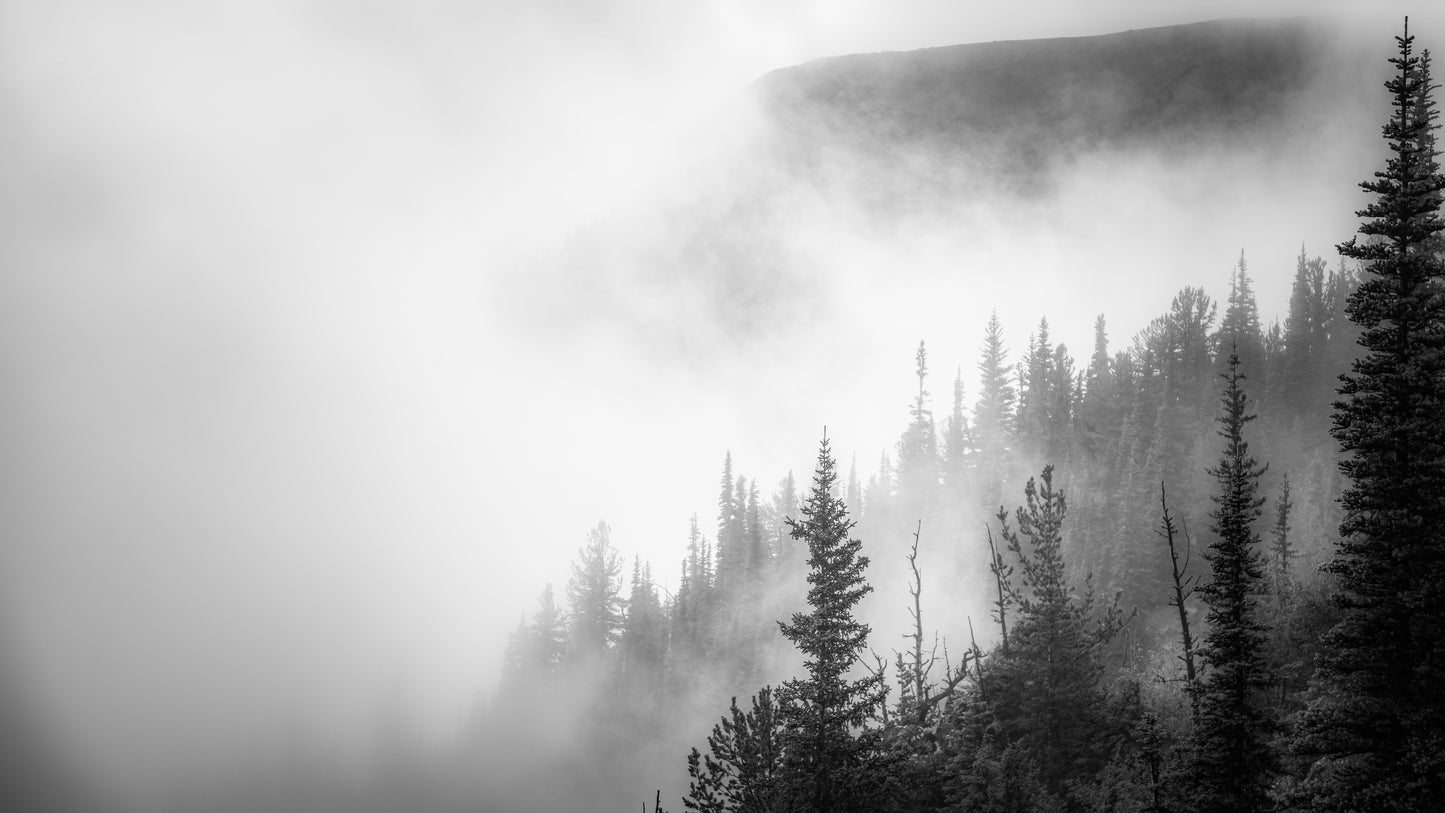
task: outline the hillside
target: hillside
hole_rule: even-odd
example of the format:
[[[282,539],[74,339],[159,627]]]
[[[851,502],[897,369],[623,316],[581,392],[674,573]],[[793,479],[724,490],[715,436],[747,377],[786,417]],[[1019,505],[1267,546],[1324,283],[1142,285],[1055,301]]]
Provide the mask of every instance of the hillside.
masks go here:
[[[1123,32],[1101,36],[967,44],[897,53],[861,54],[824,59],[768,73],[751,88],[765,113],[773,143],[794,157],[810,151],[841,149],[882,162],[893,151],[933,153],[932,165],[917,165],[910,182],[940,171],[944,162],[959,161],[992,175],[1018,176],[1037,182],[1050,164],[1092,150],[1143,148],[1181,150],[1207,145],[1234,146],[1254,144],[1262,135],[1295,137],[1326,121],[1331,110],[1355,109],[1375,86],[1375,62],[1365,47],[1351,46],[1335,24],[1310,19],[1228,20]]]
[[[970,263],[968,254],[1007,255],[1023,236],[1009,233],[1019,218],[1073,218],[1093,233],[1094,198],[1115,207],[1131,204],[1169,224],[1214,224],[1228,243],[1258,249],[1258,238],[1217,218],[1219,207],[1238,209],[1236,201],[1199,196],[1234,194],[1317,225],[1333,240],[1336,215],[1348,216],[1352,185],[1368,171],[1371,130],[1352,123],[1379,119],[1381,60],[1371,55],[1368,38],[1335,21],[1290,19],[1217,21],[1087,37],[987,43],[827,58],[770,72],[748,87],[740,103],[720,113],[717,129],[740,128],[746,135],[724,150],[686,144],[697,156],[662,195],[571,235],[545,264],[518,275],[517,290],[539,308],[564,310],[574,324],[599,323],[637,337],[649,353],[707,354],[738,340],[776,340],[779,325],[808,322],[834,306],[827,290],[844,270],[865,289],[883,284],[884,269],[933,276]],[[1096,249],[1142,269],[1159,258],[1120,254],[1117,245]],[[1299,181],[1339,193],[1341,202],[1324,200]],[[1324,244],[1314,233],[1293,231],[1290,251],[1303,240]]]

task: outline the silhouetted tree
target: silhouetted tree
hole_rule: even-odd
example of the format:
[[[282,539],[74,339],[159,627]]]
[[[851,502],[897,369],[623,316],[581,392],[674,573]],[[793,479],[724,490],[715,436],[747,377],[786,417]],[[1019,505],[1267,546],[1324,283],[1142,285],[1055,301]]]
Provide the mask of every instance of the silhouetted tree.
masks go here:
[[[794,614],[789,622],[780,624],[781,633],[804,654],[807,676],[786,681],[780,693],[780,714],[786,725],[785,768],[791,809],[809,811],[871,810],[871,789],[859,786],[867,753],[854,731],[865,724],[883,700],[885,689],[878,674],[852,679],[848,675],[866,643],[870,628],[852,615],[857,604],[872,589],[863,578],[869,559],[861,554],[861,542],[849,535],[853,526],[843,501],[835,495],[836,466],[825,434],[821,443],[811,493],[802,510],[803,520],[788,520],[793,537],[809,549],[808,612]]]
[[[767,813],[787,811],[781,786],[783,751],[782,720],[774,703],[771,687],[765,687],[752,698],[750,710],[744,714],[733,697],[728,714],[713,729],[708,738],[708,753],[704,754],[694,747],[688,757],[689,793],[683,800],[684,808],[702,813]]]
[[[1382,130],[1391,152],[1384,170],[1360,186],[1376,198],[1357,215],[1364,219],[1357,237],[1338,247],[1342,255],[1361,261],[1366,276],[1348,301],[1348,316],[1363,329],[1359,341],[1365,352],[1342,382],[1333,431],[1346,456],[1340,467],[1350,480],[1342,498],[1341,537],[1328,570],[1337,577],[1343,618],[1327,635],[1328,648],[1319,662],[1317,695],[1306,715],[1298,747],[1318,757],[1305,784],[1311,807],[1321,810],[1425,810],[1445,799],[1445,594],[1445,332],[1445,286],[1440,255],[1434,249],[1443,229],[1440,211],[1444,184],[1434,147],[1435,116],[1428,53],[1417,57],[1407,23],[1404,34],[1397,37],[1396,73],[1385,85],[1392,97],[1391,117]]]
[[[1255,524],[1264,500],[1256,495],[1263,468],[1250,454],[1243,428],[1256,417],[1248,412],[1237,353],[1231,352],[1225,378],[1219,434],[1226,444],[1218,464],[1209,470],[1219,489],[1212,497],[1216,507],[1211,516],[1216,539],[1210,546],[1211,580],[1199,589],[1207,608],[1207,628],[1200,653],[1206,669],[1199,691],[1199,710],[1195,733],[1194,773],[1197,810],[1241,813],[1269,808],[1268,790],[1277,764],[1269,745],[1272,728],[1265,695],[1271,683],[1264,655],[1266,630],[1257,602],[1263,591],[1263,565]]]
[[[598,526],[589,532],[587,542],[579,551],[567,588],[571,619],[572,655],[582,659],[595,657],[610,649],[619,639],[623,625],[623,601],[621,597],[621,561],[610,541],[610,527],[604,522],[599,522]]]

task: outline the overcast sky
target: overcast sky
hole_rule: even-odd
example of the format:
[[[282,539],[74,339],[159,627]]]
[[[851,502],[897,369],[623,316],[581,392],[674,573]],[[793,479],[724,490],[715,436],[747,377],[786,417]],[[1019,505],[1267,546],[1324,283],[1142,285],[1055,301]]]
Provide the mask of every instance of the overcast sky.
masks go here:
[[[504,637],[547,581],[564,584],[569,560],[599,517],[612,523],[617,546],[671,575],[693,511],[709,526],[723,451],[767,491],[790,466],[805,478],[822,425],[869,467],[904,423],[914,345],[929,339],[938,372],[973,364],[982,322],[947,326],[945,312],[839,340],[859,361],[862,389],[830,388],[815,370],[844,371],[834,358],[801,375],[806,397],[776,393],[798,371],[772,357],[762,392],[735,388],[761,360],[722,359],[714,378],[655,368],[621,337],[566,341],[571,326],[528,313],[565,340],[535,347],[498,315],[498,280],[550,254],[579,227],[647,207],[716,144],[697,141],[752,80],[769,70],[826,55],[1006,39],[1083,35],[1260,12],[1260,2],[1041,4],[930,2],[499,2],[85,3],[0,1],[0,558],[0,653],[35,690],[46,724],[108,775],[153,778],[272,737],[283,719],[332,737],[364,734],[381,697],[400,697],[425,731],[442,732],[492,686]],[[1241,246],[1268,265],[1290,263],[1301,239],[1326,256],[1355,200],[1334,221],[1269,237],[1245,192],[1207,202],[1221,220],[1195,224],[1178,285],[1207,268],[1218,296]],[[1040,269],[1104,262],[1113,233],[1091,220],[1068,221],[1038,247]],[[1082,359],[1096,303],[1052,316]],[[994,305],[1021,331],[1041,314],[1031,301],[979,300],[974,316]],[[1264,4],[1273,15],[1350,7],[1303,1]],[[1260,285],[1265,315],[1281,315],[1288,288]],[[1143,324],[1124,302],[1115,347]],[[835,324],[866,312],[845,288]],[[1133,307],[1150,316],[1168,304],[1151,293]]]

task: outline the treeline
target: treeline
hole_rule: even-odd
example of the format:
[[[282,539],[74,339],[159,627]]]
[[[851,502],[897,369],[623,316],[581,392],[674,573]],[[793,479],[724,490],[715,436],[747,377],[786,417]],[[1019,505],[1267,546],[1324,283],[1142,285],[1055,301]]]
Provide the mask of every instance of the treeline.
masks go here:
[[[586,798],[612,783],[610,798],[639,798],[638,773],[680,764],[676,724],[728,712],[689,758],[685,808],[699,811],[866,810],[1053,811],[1429,810],[1445,789],[1445,293],[1429,55],[1415,55],[1409,35],[1398,38],[1388,166],[1364,188],[1376,196],[1338,267],[1300,251],[1286,321],[1263,326],[1243,255],[1223,303],[1188,287],[1123,350],[1111,351],[1102,315],[1088,361],[1077,363],[1042,320],[1013,365],[996,315],[985,328],[974,398],[956,373],[947,417],[935,420],[925,345],[914,354],[918,384],[899,443],[863,481],[854,463],[842,477],[826,437],[806,496],[789,473],[768,496],[724,459],[715,529],[691,521],[675,593],[663,590],[646,562],[625,567],[603,523],[589,533],[566,587],[566,611],[550,586],[513,633],[499,690],[479,730],[512,732],[488,756],[537,778],[533,807],[555,798]],[[943,636],[924,614],[958,596],[924,596],[923,568],[940,567],[972,602],[985,595],[990,614]],[[875,598],[906,607],[913,622],[899,650],[875,653],[859,608]],[[920,537],[951,544],[955,558],[920,558]]]
[[[1018,555],[1010,554],[1004,504],[1023,498],[1028,468],[1050,460],[1049,493],[1069,493],[1067,531],[1054,540],[1060,590],[1081,590],[1074,613],[1109,613],[1109,635],[1093,641],[1100,685],[1124,680],[1135,694],[1129,714],[1104,715],[1114,721],[1137,719],[1145,696],[1155,695],[1156,737],[1178,736],[1186,706],[1178,605],[1162,523],[1161,498],[1168,499],[1174,547],[1190,588],[1205,574],[1202,547],[1212,507],[1209,468],[1218,461],[1218,396],[1231,352],[1257,421],[1252,446],[1271,463],[1258,488],[1271,496],[1266,586],[1279,615],[1267,638],[1276,710],[1281,717],[1298,711],[1315,652],[1313,637],[1333,620],[1314,568],[1335,541],[1340,491],[1336,446],[1328,434],[1327,394],[1354,357],[1358,332],[1344,312],[1359,275],[1343,264],[1332,269],[1302,252],[1295,267],[1290,309],[1285,321],[1263,329],[1244,258],[1234,270],[1224,311],[1200,288],[1187,288],[1123,350],[1110,352],[1103,316],[1097,321],[1094,352],[1080,369],[1064,345],[1052,345],[1043,320],[1018,364],[1011,363],[997,316],[985,326],[975,396],[969,405],[961,373],[955,375],[949,413],[935,420],[926,347],[921,342],[913,358],[918,382],[898,444],[864,480],[854,465],[831,486],[865,542],[889,607],[926,609],[910,567],[941,569],[957,593],[929,597],[929,606],[988,596],[994,618],[977,617],[977,628],[919,629],[917,645],[905,653],[865,654],[875,672],[885,667],[893,699],[877,713],[895,719],[919,718],[896,705],[908,697],[930,697],[927,727],[956,700],[901,674],[927,673],[960,691],[1002,680],[980,664],[1001,663],[1010,624],[1025,631]],[[797,671],[802,664],[777,625],[805,605],[809,551],[791,535],[787,519],[800,517],[800,489],[790,472],[766,496],[724,456],[715,522],[691,518],[669,593],[646,561],[623,561],[604,522],[589,531],[562,592],[548,584],[512,634],[487,727],[509,731],[501,760],[516,759],[517,771],[568,776],[576,795],[642,775],[677,757],[678,723],[713,716],[719,697],[744,697]],[[910,557],[914,531],[954,547],[947,558]],[[1183,616],[1203,632],[1201,600],[1186,594]],[[1124,732],[1095,744],[1133,742],[1128,723]],[[972,676],[958,677],[965,660]]]

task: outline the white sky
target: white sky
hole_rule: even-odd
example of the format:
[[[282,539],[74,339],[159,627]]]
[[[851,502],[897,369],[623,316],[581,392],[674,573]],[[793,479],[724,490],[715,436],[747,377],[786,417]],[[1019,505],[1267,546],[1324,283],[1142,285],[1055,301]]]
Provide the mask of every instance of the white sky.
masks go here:
[[[820,56],[1003,39],[1070,36],[1262,12],[1260,2],[1039,4],[928,2],[330,2],[215,4],[0,2],[0,442],[0,633],[54,730],[112,776],[154,778],[264,740],[288,714],[325,736],[369,731],[378,697],[397,685],[427,730],[441,732],[491,686],[504,636],[546,581],[565,582],[568,562],[597,518],[607,518],[622,550],[652,557],[655,572],[670,576],[692,512],[709,525],[723,450],[767,489],[791,466],[804,478],[822,425],[867,468],[903,424],[917,339],[930,341],[940,403],[955,364],[971,372],[984,315],[992,304],[1020,334],[1037,320],[1040,289],[1078,294],[1059,269],[1104,267],[1127,230],[1064,217],[1033,249],[1040,281],[1009,301],[970,301],[962,323],[935,301],[915,317],[834,339],[836,356],[811,360],[804,345],[767,361],[769,389],[797,379],[805,396],[742,387],[759,359],[724,359],[715,373],[679,380],[606,337],[537,349],[497,324],[495,280],[554,250],[579,225],[646,208],[705,149],[688,140],[762,72]],[[1350,198],[1335,222],[1272,230],[1246,188],[1204,194],[1204,222],[1149,224],[1180,249],[1180,272],[1128,304],[1048,315],[1081,360],[1095,312],[1108,309],[1117,348],[1183,284],[1207,284],[1219,296],[1241,245],[1256,270],[1290,268],[1301,239],[1319,254],[1348,233]],[[881,303],[843,276],[837,313],[817,333],[928,291],[916,278]],[[1302,1],[1262,5],[1280,16],[1353,6]],[[1265,314],[1282,313],[1288,283],[1259,285]],[[1101,204],[1125,218],[1168,217],[1130,208],[1123,197]],[[853,369],[859,382],[832,387],[829,375]],[[1404,8],[1380,11],[1387,33]]]

